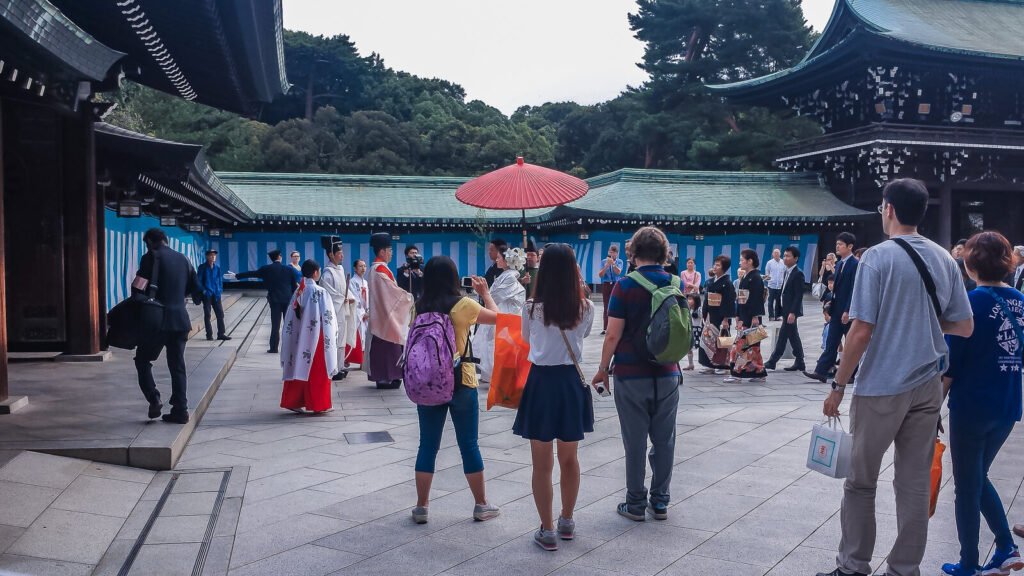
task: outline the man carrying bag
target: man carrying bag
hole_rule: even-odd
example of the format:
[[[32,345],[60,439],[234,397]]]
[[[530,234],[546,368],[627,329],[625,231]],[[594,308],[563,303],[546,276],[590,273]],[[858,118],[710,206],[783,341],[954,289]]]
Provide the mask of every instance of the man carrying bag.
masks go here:
[[[202,290],[197,282],[195,269],[185,256],[167,247],[167,235],[160,228],[152,228],[145,233],[143,239],[149,251],[141,259],[139,270],[132,284],[133,297],[138,301],[139,321],[139,338],[135,361],[141,390],[149,403],[148,418],[160,417],[163,405],[152,372],[152,364],[166,346],[166,359],[172,382],[171,411],[161,417],[166,422],[184,424],[189,421],[187,394],[187,375],[184,352],[191,323],[185,304],[185,298],[191,296],[195,305],[201,302]]]
[[[957,265],[943,248],[919,235],[916,227],[923,221],[929,198],[927,188],[919,180],[897,179],[885,186],[880,212],[883,230],[892,239],[867,250],[858,268],[849,316],[853,322],[847,335],[844,357],[823,407],[824,416],[839,417],[839,405],[855,368],[860,365],[850,406],[852,449],[849,474],[845,482],[841,514],[842,533],[835,570],[818,576],[868,575],[875,544],[875,496],[882,457],[893,444],[896,452],[894,485],[899,528],[894,546],[888,556],[888,576],[918,576],[927,540],[931,465],[942,397],[941,377],[947,367],[947,349],[943,333],[968,337],[973,330],[973,315]]]

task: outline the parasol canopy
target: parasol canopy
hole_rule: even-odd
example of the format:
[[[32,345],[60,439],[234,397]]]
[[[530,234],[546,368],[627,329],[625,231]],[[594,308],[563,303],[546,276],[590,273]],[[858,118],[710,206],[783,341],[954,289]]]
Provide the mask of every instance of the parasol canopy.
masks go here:
[[[525,163],[523,157],[518,157],[515,164],[484,174],[460,186],[456,193],[456,198],[463,203],[480,208],[503,210],[520,210],[558,206],[579,199],[587,193],[589,186],[585,181],[570,175],[551,169],[531,164]]]
[[[504,210],[520,210],[522,215],[523,235],[523,249],[527,247],[527,240],[525,220],[525,210],[563,205],[583,197],[589,189],[589,185],[583,180],[559,171],[526,163],[520,155],[514,164],[485,174],[467,182],[457,189],[456,198],[465,204],[485,209]]]

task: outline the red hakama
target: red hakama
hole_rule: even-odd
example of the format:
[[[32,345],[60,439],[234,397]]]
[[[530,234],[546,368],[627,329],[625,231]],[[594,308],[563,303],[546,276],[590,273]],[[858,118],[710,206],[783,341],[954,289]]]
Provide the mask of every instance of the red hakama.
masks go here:
[[[321,412],[332,408],[332,393],[331,380],[327,373],[324,351],[324,340],[322,330],[320,336],[311,366],[308,380],[288,380],[284,382],[281,403],[282,408],[293,410],[304,408],[313,412]]]
[[[360,331],[357,326],[356,335],[356,339],[355,346],[350,346],[346,345],[345,365],[350,363],[362,365],[364,361],[364,355]]]

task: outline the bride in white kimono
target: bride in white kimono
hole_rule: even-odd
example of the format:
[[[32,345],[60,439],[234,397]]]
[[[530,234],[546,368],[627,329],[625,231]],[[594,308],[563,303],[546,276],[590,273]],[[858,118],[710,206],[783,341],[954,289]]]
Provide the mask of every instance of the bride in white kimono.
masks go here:
[[[526,289],[519,281],[519,276],[525,265],[525,253],[519,248],[508,249],[504,254],[499,254],[495,263],[502,271],[496,279],[490,289],[490,293],[500,313],[521,315],[526,299]],[[480,359],[481,381],[490,382],[494,361],[495,326],[479,325],[477,331],[473,338],[473,353]]]

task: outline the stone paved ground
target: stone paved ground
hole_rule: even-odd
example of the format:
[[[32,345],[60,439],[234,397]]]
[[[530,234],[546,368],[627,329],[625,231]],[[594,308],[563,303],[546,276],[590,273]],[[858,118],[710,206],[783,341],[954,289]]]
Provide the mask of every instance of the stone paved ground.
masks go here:
[[[529,541],[538,523],[531,492],[529,443],[511,434],[512,410],[481,411],[480,442],[485,457],[488,498],[502,507],[502,517],[482,524],[471,520],[473,500],[465,484],[453,431],[447,428],[438,461],[428,525],[414,526],[408,515],[415,498],[413,466],[419,438],[415,410],[402,391],[376,391],[358,371],[334,390],[335,412],[325,416],[297,416],[277,408],[280,391],[277,357],[265,354],[259,345],[269,329],[265,322],[253,345],[235,363],[176,469],[180,474],[131,574],[191,574],[203,540],[212,537],[203,574],[233,575],[501,574],[612,575],[624,574],[713,575],[809,574],[833,569],[842,483],[804,469],[809,429],[819,418],[826,387],[779,370],[763,384],[723,384],[721,378],[687,373],[678,418],[678,436],[670,518],[663,522],[635,523],[615,515],[614,507],[623,497],[623,453],[612,399],[595,401],[596,427],[579,448],[583,476],[576,514],[578,538],[555,553],[543,552]],[[951,485],[945,486],[932,524],[922,574],[938,574],[941,563],[955,558],[956,544]],[[1024,520],[1018,495],[1024,474],[1024,444],[1015,432],[993,467],[992,475],[1014,519]],[[889,457],[878,493],[878,547],[874,566],[881,568],[896,531]],[[172,474],[158,474],[132,515],[146,517]],[[810,356],[817,356],[821,322],[809,318],[802,331]],[[586,345],[586,372],[592,375],[602,340],[595,330]],[[393,443],[359,443],[359,432],[390,432]],[[230,484],[219,505],[213,494],[230,470]],[[986,554],[991,536],[982,535]]]

